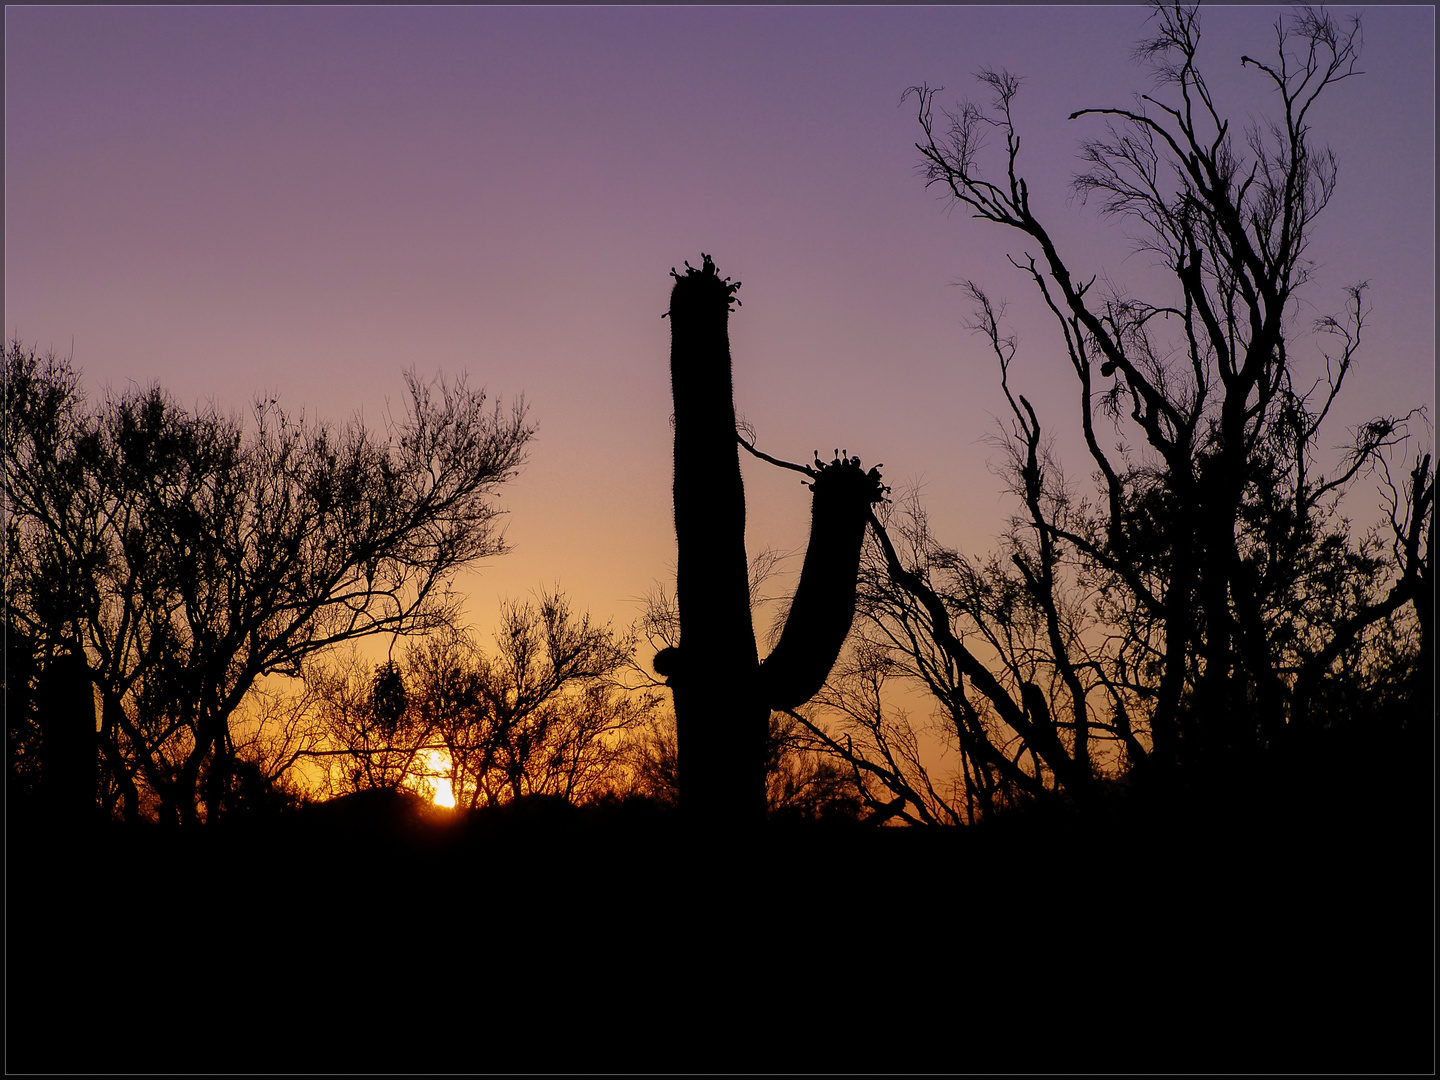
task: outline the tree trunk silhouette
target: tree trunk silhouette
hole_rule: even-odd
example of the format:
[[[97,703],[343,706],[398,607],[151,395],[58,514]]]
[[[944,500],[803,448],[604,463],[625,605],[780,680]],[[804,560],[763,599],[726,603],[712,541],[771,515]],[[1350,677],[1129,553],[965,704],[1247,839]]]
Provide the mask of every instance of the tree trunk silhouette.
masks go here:
[[[95,707],[91,677],[83,656],[62,653],[45,666],[40,681],[37,708],[42,734],[43,783],[48,824],[61,831],[82,828],[95,819],[98,772]]]

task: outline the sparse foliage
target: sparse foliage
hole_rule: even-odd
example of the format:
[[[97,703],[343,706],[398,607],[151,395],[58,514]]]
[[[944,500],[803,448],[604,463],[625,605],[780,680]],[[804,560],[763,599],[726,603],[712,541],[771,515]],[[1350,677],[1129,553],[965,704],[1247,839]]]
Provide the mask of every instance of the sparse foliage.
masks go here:
[[[1339,461],[1326,460],[1325,426],[1358,356],[1369,311],[1364,281],[1350,288],[1345,310],[1316,320],[1308,336],[1296,320],[1300,290],[1311,278],[1311,228],[1336,188],[1336,158],[1313,139],[1311,110],[1319,94],[1358,74],[1359,26],[1306,7],[1279,17],[1272,60],[1241,59],[1274,92],[1274,116],[1240,135],[1220,113],[1197,63],[1200,24],[1194,7],[1160,4],[1152,12],[1153,34],[1136,49],[1160,87],[1130,108],[1082,109],[1070,118],[1104,121],[1104,134],[1084,141],[1074,191],[1129,227],[1158,270],[1145,295],[1107,290],[1079,270],[1033,211],[1011,110],[1022,81],[1006,71],[980,71],[990,104],[966,103],[937,121],[932,88],[915,87],[925,176],[978,219],[1011,229],[1028,248],[1012,260],[1052,314],[1075,393],[1075,413],[1097,489],[1087,498],[1063,475],[1051,449],[1054,426],[1018,389],[1020,344],[1005,328],[1003,307],[977,282],[966,283],[976,330],[995,359],[1010,417],[1001,437],[1004,475],[1020,506],[998,554],[986,559],[964,557],[936,542],[914,502],[879,522],[864,596],[869,638],[936,699],[959,756],[967,817],[1057,788],[1086,801],[1106,773],[1159,771],[1209,784],[1302,748],[1328,729],[1366,725],[1372,739],[1390,739],[1429,723],[1428,687],[1414,665],[1433,662],[1433,469],[1424,410],[1376,418],[1354,427]],[[1380,475],[1389,519],[1356,540],[1341,505],[1362,478]],[[1388,472],[1404,453],[1412,456],[1408,480],[1395,483]],[[1389,700],[1388,728],[1363,704]],[[1308,386],[1309,350],[1317,354],[1320,377]]]
[[[32,642],[40,669],[62,655],[82,656],[101,708],[97,742],[105,807],[133,820],[194,821],[219,817],[240,761],[233,719],[246,696],[267,674],[297,675],[308,659],[333,646],[375,634],[414,635],[451,623],[457,602],[447,586],[459,568],[503,550],[492,496],[517,473],[532,431],[522,404],[505,410],[460,383],[427,385],[407,374],[408,415],[379,437],[357,420],[340,429],[290,416],[271,399],[257,402],[249,425],[207,409],[187,412],[159,388],[111,393],[92,410],[69,363],[13,342],[5,353],[5,492],[8,505],[6,599],[12,623]]]
[[[631,690],[620,679],[633,666],[634,635],[595,625],[587,614],[575,615],[562,593],[541,593],[534,602],[505,604],[492,653],[485,653],[468,634],[447,627],[409,645],[403,665],[387,663],[374,670],[354,659],[312,671],[308,681],[319,696],[326,739],[308,756],[326,763],[328,787],[334,794],[376,787],[398,788],[447,781],[458,807],[472,809],[537,796],[555,796],[577,804],[623,786],[628,760],[627,738],[652,718],[660,699],[655,688]]]

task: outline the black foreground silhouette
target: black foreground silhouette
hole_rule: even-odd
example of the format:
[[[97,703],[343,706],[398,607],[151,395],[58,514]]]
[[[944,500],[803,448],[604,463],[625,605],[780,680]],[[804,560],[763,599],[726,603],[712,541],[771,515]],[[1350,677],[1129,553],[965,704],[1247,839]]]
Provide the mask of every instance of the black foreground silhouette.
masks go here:
[[[1303,799],[1240,807],[1227,818],[1117,802],[1111,812],[1078,817],[1060,808],[1003,818],[968,830],[781,828],[698,840],[674,813],[640,799],[581,809],[553,800],[525,800],[505,810],[454,815],[405,794],[373,791],[254,823],[193,830],[114,826],[84,834],[12,828],[8,855],[7,1066],[12,1071],[1062,1071],[1425,1071],[1432,1051],[1431,946],[1416,930],[1430,925],[1430,853],[1418,806],[1378,806],[1363,818],[1320,817]]]

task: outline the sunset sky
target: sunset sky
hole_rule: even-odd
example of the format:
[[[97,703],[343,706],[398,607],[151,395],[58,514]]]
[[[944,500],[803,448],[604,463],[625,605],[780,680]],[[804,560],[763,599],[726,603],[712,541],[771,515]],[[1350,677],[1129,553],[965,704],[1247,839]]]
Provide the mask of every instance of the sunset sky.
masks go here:
[[[506,401],[523,392],[540,427],[526,470],[502,496],[513,553],[463,577],[470,621],[487,637],[499,599],[557,583],[595,616],[629,622],[647,589],[673,572],[667,306],[670,268],[712,253],[722,273],[744,282],[731,324],[736,404],[769,453],[796,461],[841,446],[883,469],[896,491],[920,483],[938,537],[970,553],[989,550],[1011,507],[987,464],[1002,399],[993,360],[964,326],[968,313],[955,282],[970,278],[1009,300],[1022,347],[1013,378],[1051,425],[1074,427],[1073,395],[1054,333],[1005,255],[1025,250],[1018,238],[952,209],[919,178],[911,84],[944,85],[941,103],[981,94],[972,74],[987,65],[1027,77],[1015,109],[1032,197],[1079,274],[1138,289],[1155,266],[1067,188],[1080,139],[1101,133],[1099,121],[1065,119],[1079,107],[1124,105],[1151,83],[1129,58],[1147,15],[1140,7],[6,7],[5,17],[5,334],[73,357],[90,393],[157,381],[188,406],[211,401],[237,415],[262,391],[295,412],[376,423],[403,400],[402,369],[468,377]],[[1363,8],[1365,74],[1329,90],[1312,121],[1340,159],[1340,187],[1314,232],[1315,278],[1300,323],[1337,308],[1346,285],[1368,279],[1373,313],[1356,378],[1331,430],[1434,401],[1435,8],[1420,6]],[[1273,101],[1261,76],[1238,61],[1271,50],[1277,7],[1203,9],[1203,58],[1211,85],[1238,124]],[[809,497],[793,474],[745,461],[750,547],[804,548]],[[1079,482],[1089,472],[1059,443]]]

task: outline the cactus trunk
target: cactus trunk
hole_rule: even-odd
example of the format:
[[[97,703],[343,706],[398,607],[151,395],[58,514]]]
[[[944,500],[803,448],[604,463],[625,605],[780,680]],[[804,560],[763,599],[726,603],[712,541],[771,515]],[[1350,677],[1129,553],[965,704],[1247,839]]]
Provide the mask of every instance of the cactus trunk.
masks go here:
[[[674,405],[674,507],[678,547],[677,590],[681,629],[678,666],[670,674],[677,718],[681,807],[688,817],[712,823],[758,820],[764,816],[764,755],[769,713],[758,691],[759,666],[750,613],[747,561],[744,545],[745,509],[737,446],[727,322],[733,287],[719,277],[707,256],[702,270],[676,276],[669,309],[672,334],[671,370]]]

